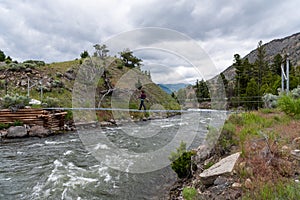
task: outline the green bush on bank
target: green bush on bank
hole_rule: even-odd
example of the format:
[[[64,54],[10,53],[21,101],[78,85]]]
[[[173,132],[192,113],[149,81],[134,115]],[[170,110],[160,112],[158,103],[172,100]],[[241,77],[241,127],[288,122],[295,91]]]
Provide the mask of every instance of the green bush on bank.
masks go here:
[[[4,123],[0,123],[0,130],[7,129],[12,126],[23,126],[23,122],[22,122],[18,120],[16,121],[15,121],[12,123],[8,124]]]
[[[171,167],[176,173],[179,179],[180,178],[185,178],[189,177],[192,173],[191,171],[192,163],[191,157],[196,154],[195,153],[195,152],[186,150],[186,143],[184,143],[183,140],[180,144],[180,145],[176,152],[171,152],[169,159],[171,162],[172,160]]]
[[[287,114],[293,116],[300,116],[300,98],[296,99],[289,95],[284,95],[279,98],[278,103],[279,108]]]
[[[3,101],[2,101],[0,106],[3,108],[17,107],[21,107],[28,106],[30,101],[30,98],[16,94],[14,96],[6,95],[3,99]]]

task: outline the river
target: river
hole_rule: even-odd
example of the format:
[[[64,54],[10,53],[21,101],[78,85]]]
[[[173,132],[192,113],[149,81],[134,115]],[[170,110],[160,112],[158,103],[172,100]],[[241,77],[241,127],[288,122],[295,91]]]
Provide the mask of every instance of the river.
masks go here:
[[[120,126],[89,129],[43,138],[29,138],[0,141],[0,199],[6,200],[45,199],[77,199],[75,200],[92,199],[115,200],[122,199],[163,199],[167,193],[167,189],[176,179],[176,175],[172,170],[170,166],[163,166],[158,169],[148,170],[136,173],[116,168],[107,161],[102,160],[97,155],[104,154],[113,150],[101,140],[101,144],[96,140],[95,144],[99,143],[97,153],[96,157],[95,152],[91,152],[85,140],[80,134],[93,134],[101,132],[109,141],[119,148],[134,152],[146,152],[161,148],[172,141],[179,132],[186,131],[184,135],[189,136],[191,130],[182,127],[194,127],[190,124],[193,119],[197,121],[198,127],[194,130],[195,134],[192,138],[192,142],[188,148],[194,148],[201,144],[207,132],[207,126],[211,120],[210,116],[202,115],[200,117],[190,116],[183,120],[182,116],[176,116],[171,118],[147,121],[136,122],[134,126],[125,124]],[[149,138],[133,136],[149,132],[149,130],[159,130]],[[131,127],[133,135],[125,134]],[[146,161],[143,165],[147,165]]]

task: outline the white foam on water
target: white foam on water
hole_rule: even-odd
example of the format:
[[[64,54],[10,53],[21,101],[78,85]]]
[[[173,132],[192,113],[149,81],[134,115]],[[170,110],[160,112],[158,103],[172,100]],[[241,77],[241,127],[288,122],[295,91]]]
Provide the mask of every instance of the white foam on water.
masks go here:
[[[73,151],[69,150],[65,152],[64,155],[69,155],[73,153]]]
[[[51,173],[48,177],[47,182],[55,182],[61,178],[64,176],[58,173],[59,171],[58,167],[59,169],[59,167],[63,167],[63,165],[59,160],[55,160],[53,164],[54,164],[54,168]]]
[[[103,149],[108,149],[106,150],[111,149],[105,144],[104,144],[98,143],[94,148],[94,150]]]
[[[180,126],[186,125],[190,125],[189,124],[188,122],[181,122],[177,124]]]
[[[63,183],[63,186],[67,188],[71,188],[75,189],[79,186],[83,187],[89,183],[96,182],[98,181],[98,179],[92,178],[88,178],[81,176],[75,175],[77,174],[71,175],[69,174],[67,175],[69,179],[67,182]]]
[[[28,146],[29,148],[38,147],[44,146],[44,144],[38,143],[34,144]]]
[[[46,140],[45,143],[46,144],[53,145],[58,144],[62,144],[66,142],[63,141],[58,141],[60,142],[54,141],[50,141]]]
[[[0,179],[0,181],[8,181],[12,179],[10,178],[3,178],[5,179]]]
[[[42,190],[43,189],[43,185],[38,182],[33,188],[32,198],[33,197],[34,198],[39,197]]]
[[[161,128],[167,128],[175,126],[175,124],[169,124],[165,125],[162,125]]]

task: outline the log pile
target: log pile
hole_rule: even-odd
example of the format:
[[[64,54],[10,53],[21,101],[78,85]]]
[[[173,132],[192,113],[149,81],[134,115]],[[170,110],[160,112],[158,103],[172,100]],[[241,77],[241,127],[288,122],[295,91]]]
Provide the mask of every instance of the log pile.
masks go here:
[[[4,109],[0,110],[0,123],[5,124],[12,124],[18,121],[31,126],[36,125],[43,126],[48,129],[53,130],[59,130],[63,129],[65,120],[65,116],[68,112],[58,111],[54,111],[52,112],[41,109],[35,109],[29,108],[31,109],[19,109],[16,111],[12,111],[9,109]]]

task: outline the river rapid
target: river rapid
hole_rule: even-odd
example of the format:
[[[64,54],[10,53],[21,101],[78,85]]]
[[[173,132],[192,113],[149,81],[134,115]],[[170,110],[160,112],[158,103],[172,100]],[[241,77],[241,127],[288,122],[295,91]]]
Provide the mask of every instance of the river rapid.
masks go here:
[[[0,199],[6,200],[45,199],[74,199],[78,200],[89,199],[117,200],[122,199],[163,199],[168,192],[167,190],[176,179],[176,175],[169,165],[159,169],[142,173],[135,173],[114,169],[94,156],[88,149],[80,136],[81,133],[90,133],[91,134],[99,132],[118,147],[128,151],[141,152],[153,151],[166,145],[178,134],[178,130],[182,131],[186,131],[186,136],[190,134],[189,129],[182,129],[182,127],[190,127],[190,123],[194,118],[200,126],[195,130],[196,134],[189,148],[195,148],[200,145],[203,141],[207,132],[207,126],[211,119],[209,116],[202,115],[199,117],[189,116],[189,120],[182,120],[182,116],[177,116],[165,119],[137,122],[132,135],[125,134],[123,130],[132,128],[132,125],[124,125],[113,127],[97,128],[66,133],[45,138],[31,138],[8,140],[0,141]],[[155,130],[159,126],[159,131],[152,136],[145,139],[138,137],[134,137],[134,134],[146,133],[150,129]],[[100,146],[105,148],[104,155],[109,149],[102,142]],[[98,152],[102,153],[101,148]]]

